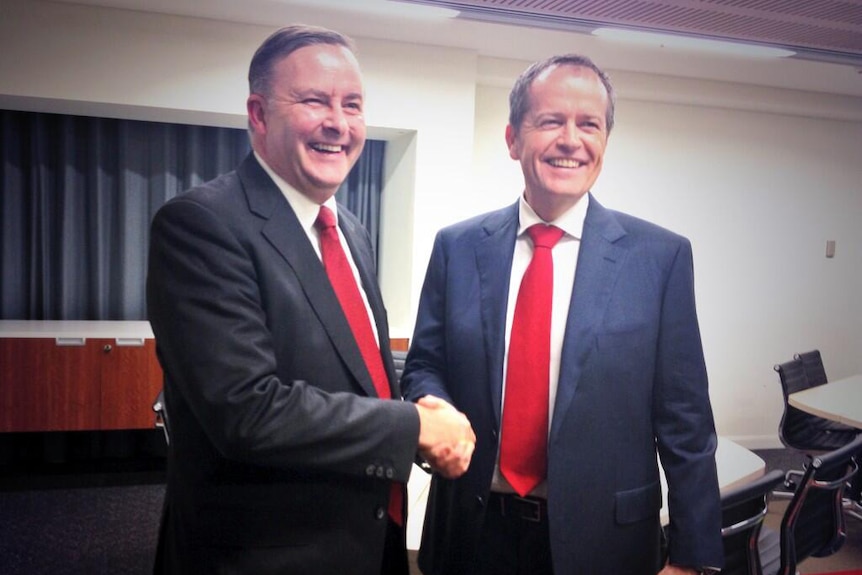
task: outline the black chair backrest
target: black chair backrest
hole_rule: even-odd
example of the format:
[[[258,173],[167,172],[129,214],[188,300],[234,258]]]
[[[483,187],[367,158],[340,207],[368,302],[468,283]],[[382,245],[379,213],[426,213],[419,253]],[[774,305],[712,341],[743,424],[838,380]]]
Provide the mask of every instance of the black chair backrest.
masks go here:
[[[794,359],[801,360],[808,382],[809,386],[815,387],[829,382],[826,374],[820,351],[816,349],[806,352],[798,353],[794,355]]]
[[[404,368],[407,354],[407,351],[392,350],[393,362],[394,360],[396,375],[396,379],[400,381],[401,376],[403,373]]]
[[[769,495],[784,479],[784,470],[773,470],[760,478],[723,494],[721,498],[722,512],[722,533],[725,556],[725,565],[721,572],[724,575],[759,575],[763,573],[758,545],[758,541],[764,519],[767,513]]]
[[[774,369],[779,375],[785,400],[790,394],[810,388],[811,385],[807,377],[802,359],[794,359],[789,361],[775,365]]]
[[[856,431],[848,428],[842,429],[836,423],[803,411],[788,404],[788,396],[793,393],[807,389],[811,387],[801,359],[796,359],[773,366],[781,382],[784,404],[784,411],[779,426],[779,438],[786,447],[805,452],[834,450],[846,444],[856,437]]]
[[[795,574],[798,563],[809,557],[824,557],[839,551],[846,537],[842,498],[848,483],[858,471],[857,459],[862,453],[862,435],[840,448],[820,456],[813,456],[806,467],[804,475],[784,513],[781,524],[781,575]]]

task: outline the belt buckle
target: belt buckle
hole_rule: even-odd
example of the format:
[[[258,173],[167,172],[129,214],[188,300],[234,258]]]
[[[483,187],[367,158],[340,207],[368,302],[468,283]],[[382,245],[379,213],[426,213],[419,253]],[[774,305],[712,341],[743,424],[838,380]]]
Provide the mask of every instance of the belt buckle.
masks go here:
[[[516,512],[521,519],[532,522],[541,522],[542,518],[540,501],[525,498],[515,495],[511,495],[511,501],[517,503],[516,509],[512,509],[513,512]],[[507,498],[503,498],[504,506],[503,513],[506,514],[505,502]]]

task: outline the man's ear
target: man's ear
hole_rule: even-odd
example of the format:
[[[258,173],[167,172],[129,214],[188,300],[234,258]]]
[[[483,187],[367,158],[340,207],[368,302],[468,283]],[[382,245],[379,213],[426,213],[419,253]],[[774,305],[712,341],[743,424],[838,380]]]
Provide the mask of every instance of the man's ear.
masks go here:
[[[266,102],[263,96],[256,94],[250,94],[247,99],[247,113],[250,126],[254,133],[265,133],[266,129],[266,119],[265,115],[266,109]]]
[[[511,124],[507,124],[505,132],[505,137],[510,157],[515,160],[519,160],[519,153],[516,146],[516,135],[515,130]]]

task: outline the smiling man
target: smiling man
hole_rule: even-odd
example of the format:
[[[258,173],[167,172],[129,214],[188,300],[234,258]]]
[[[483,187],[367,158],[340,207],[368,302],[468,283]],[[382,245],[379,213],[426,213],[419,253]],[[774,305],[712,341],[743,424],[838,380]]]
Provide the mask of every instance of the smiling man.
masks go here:
[[[422,402],[447,402],[467,415],[478,438],[471,466],[461,478],[434,477],[430,493],[419,561],[425,575],[616,575],[693,574],[723,565],[719,500],[714,455],[716,438],[695,305],[691,246],[687,239],[655,225],[601,206],[590,191],[601,171],[614,116],[614,93],[608,78],[589,58],[566,54],[533,64],[519,77],[511,93],[506,140],[511,158],[520,162],[526,187],[514,205],[452,225],[438,233],[422,290],[414,335],[401,382],[406,398]],[[660,456],[669,488],[668,557],[662,553]]]
[[[404,525],[405,484],[418,451],[442,476],[457,477],[468,467],[475,438],[466,417],[443,402],[403,403],[393,367],[384,306],[377,284],[370,238],[357,219],[337,206],[333,197],[362,151],[366,135],[361,74],[349,40],[335,31],[292,25],[272,33],[255,52],[249,69],[248,124],[253,153],[234,171],[178,196],[160,208],[152,223],[147,291],[148,311],[164,376],[165,404],[171,422],[166,495],[155,567],[158,574],[334,575],[408,575]]]

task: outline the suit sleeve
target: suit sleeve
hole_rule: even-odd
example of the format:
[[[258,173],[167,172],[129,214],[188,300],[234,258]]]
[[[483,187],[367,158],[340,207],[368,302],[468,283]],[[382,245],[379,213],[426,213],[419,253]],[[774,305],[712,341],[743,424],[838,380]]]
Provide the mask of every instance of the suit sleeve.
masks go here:
[[[445,334],[446,324],[445,312],[446,308],[446,285],[447,257],[442,233],[438,233],[433,247],[421,293],[415,329],[401,382],[403,394],[406,400],[415,401],[426,395],[432,395],[453,403],[452,399],[446,388],[446,338]]]
[[[393,466],[396,480],[407,481],[418,441],[419,422],[415,407],[401,401],[383,401],[347,392],[326,392],[309,381],[288,381],[279,379],[273,343],[261,297],[257,266],[235,230],[207,206],[181,197],[163,206],[154,219],[151,234],[148,281],[148,313],[156,338],[159,355],[172,391],[180,396],[210,442],[226,458],[258,465],[364,475],[370,461]]]
[[[657,445],[668,483],[670,561],[678,565],[698,567],[722,567],[724,559],[720,530],[721,526],[720,498],[714,457],[717,441],[708,391],[708,382],[695,306],[692,253],[690,243],[684,239],[672,263],[664,296],[657,354],[655,402],[654,407]]]

